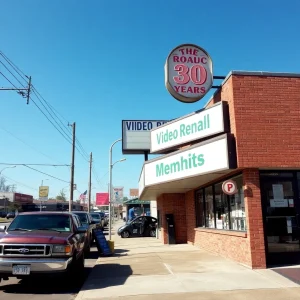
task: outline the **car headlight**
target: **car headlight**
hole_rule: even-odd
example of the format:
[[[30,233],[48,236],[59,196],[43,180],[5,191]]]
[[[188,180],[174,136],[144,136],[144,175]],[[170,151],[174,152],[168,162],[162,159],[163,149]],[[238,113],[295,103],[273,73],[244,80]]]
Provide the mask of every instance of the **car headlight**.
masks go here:
[[[52,251],[52,253],[57,254],[64,254],[66,255],[71,254],[71,246],[69,245],[54,245]]]

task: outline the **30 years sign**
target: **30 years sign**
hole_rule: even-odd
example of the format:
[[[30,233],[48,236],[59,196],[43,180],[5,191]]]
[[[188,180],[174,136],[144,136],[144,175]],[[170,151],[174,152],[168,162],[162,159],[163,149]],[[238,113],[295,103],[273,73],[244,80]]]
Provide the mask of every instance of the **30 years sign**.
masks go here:
[[[190,44],[184,44],[173,49],[166,60],[165,71],[165,81],[167,89],[173,97],[182,102],[191,103],[198,101],[205,96],[212,86],[213,82],[213,66],[212,61],[208,53],[202,48],[196,45]]]

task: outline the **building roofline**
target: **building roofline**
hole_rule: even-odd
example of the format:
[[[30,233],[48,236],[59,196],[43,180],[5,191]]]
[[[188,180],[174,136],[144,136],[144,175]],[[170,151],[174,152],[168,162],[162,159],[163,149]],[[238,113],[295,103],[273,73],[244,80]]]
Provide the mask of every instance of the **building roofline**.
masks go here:
[[[235,70],[231,70],[220,85],[220,87],[222,87],[232,75],[241,76],[251,76],[270,77],[276,77],[295,78],[300,78],[300,73],[277,72],[259,71],[251,71]],[[219,92],[219,89],[217,89],[204,106],[205,109],[207,106],[218,92]]]

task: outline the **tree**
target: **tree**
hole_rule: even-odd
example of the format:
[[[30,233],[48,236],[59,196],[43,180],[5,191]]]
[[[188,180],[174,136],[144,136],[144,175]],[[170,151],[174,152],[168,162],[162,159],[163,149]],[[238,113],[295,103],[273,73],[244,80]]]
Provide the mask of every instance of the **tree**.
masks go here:
[[[60,194],[56,196],[56,200],[63,201],[65,202],[66,200],[66,195],[64,191],[64,189],[63,189],[58,193]]]
[[[6,185],[6,181],[8,181],[3,177],[1,175],[0,180],[0,192],[15,192],[16,188],[15,190],[15,185]]]

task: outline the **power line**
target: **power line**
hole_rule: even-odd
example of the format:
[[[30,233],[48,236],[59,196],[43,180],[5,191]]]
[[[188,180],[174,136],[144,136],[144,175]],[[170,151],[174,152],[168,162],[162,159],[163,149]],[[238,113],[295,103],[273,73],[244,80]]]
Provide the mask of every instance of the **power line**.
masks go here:
[[[66,183],[71,183],[69,182],[64,180],[56,177],[52,175],[46,173],[36,169],[28,166],[29,165],[22,165],[24,166],[35,171],[48,176],[55,179]]]
[[[23,88],[24,86],[19,80],[6,66],[1,60],[0,62],[6,69],[18,82]]]
[[[33,91],[36,96],[43,106],[44,106],[48,113],[64,133],[67,136],[71,139],[68,135],[69,133],[70,132],[66,132],[66,127],[69,131],[69,129],[61,120],[57,115],[53,108],[36,89],[37,88],[33,87]],[[77,146],[75,146],[75,147],[78,152],[84,159],[84,160],[88,161],[88,160],[85,156],[85,154],[88,158],[88,155],[79,141],[77,137],[76,140],[81,149],[81,151],[79,150]],[[42,102],[41,99],[43,100],[50,110],[51,110],[52,114],[49,111]],[[59,124],[58,123],[53,116],[54,115],[58,121],[62,124],[62,126]]]
[[[23,80],[27,82],[27,79],[24,78],[19,72],[20,72],[27,78],[29,77],[13,63],[0,49],[0,54],[12,67],[19,75]]]
[[[1,176],[9,180],[17,183],[18,184],[33,190],[38,191],[38,190],[25,184],[19,182],[13,179],[12,179],[9,177],[5,175],[6,176],[2,175]]]
[[[51,166],[55,167],[62,166],[67,167],[70,165],[64,164],[35,164],[19,163],[0,163],[0,165],[16,165],[16,166],[20,165],[25,166],[23,165],[30,166],[28,165],[37,166]]]
[[[0,70],[0,73],[12,86],[18,90],[20,90],[5,76]]]
[[[72,144],[71,141],[68,140],[64,135],[55,125],[43,111],[36,103],[32,98],[31,96],[30,98],[34,104],[47,119],[54,127],[64,138],[67,141],[71,144]]]
[[[16,136],[12,133],[6,129],[2,127],[0,128],[12,136],[16,139],[18,140],[27,146],[31,148],[36,151],[36,152],[41,154],[46,157],[54,161],[56,161],[56,160],[40,151],[41,150],[35,149],[35,148],[24,141]]]
[[[33,92],[36,96],[37,98],[48,113],[53,120],[62,131],[64,135],[67,138],[65,139],[70,139],[71,142],[71,138],[68,134],[68,133],[65,132],[65,130],[57,121],[49,111],[47,108],[37,95],[37,94],[34,89]]]
[[[68,127],[62,122],[60,117],[58,117],[57,113],[64,119],[65,119],[54,107],[47,102],[43,96],[39,93],[35,87],[31,85],[33,92],[38,100],[43,106],[47,113],[44,112],[34,100],[30,97],[34,104],[43,114],[56,130],[71,144],[71,137],[69,136],[70,132]],[[28,76],[22,71],[0,50],[0,54],[6,61],[22,79],[26,81],[24,78],[24,76],[28,78]],[[77,137],[76,140],[78,147],[75,144],[75,147],[78,152],[83,158],[84,160],[88,161],[88,155]],[[9,82],[21,93],[20,89],[17,89],[15,85],[1,72],[4,77]],[[4,66],[15,78],[22,86],[22,84],[6,66],[0,61]],[[51,122],[50,118],[53,120]]]

